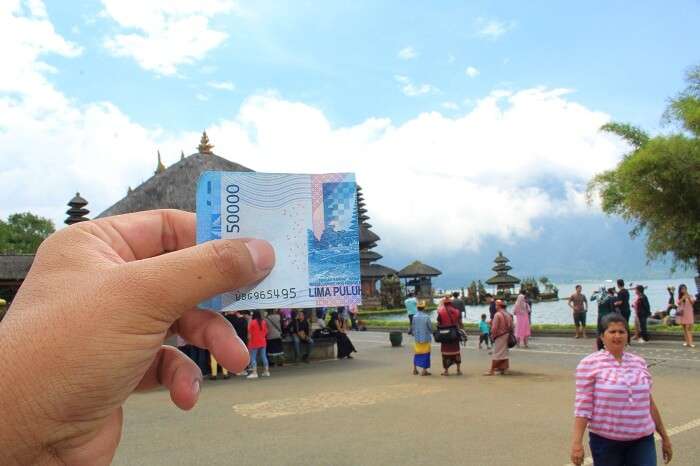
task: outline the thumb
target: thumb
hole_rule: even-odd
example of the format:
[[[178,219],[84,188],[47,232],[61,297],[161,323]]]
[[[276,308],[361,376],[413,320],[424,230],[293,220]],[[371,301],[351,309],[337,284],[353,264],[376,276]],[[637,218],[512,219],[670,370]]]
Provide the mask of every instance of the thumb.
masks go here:
[[[204,300],[221,293],[255,284],[268,275],[275,262],[275,255],[272,247],[267,241],[255,239],[215,240],[155,257],[126,263],[119,267],[120,283],[125,284],[124,290],[128,290],[129,297],[125,301],[140,315],[144,314],[170,325],[186,311]]]

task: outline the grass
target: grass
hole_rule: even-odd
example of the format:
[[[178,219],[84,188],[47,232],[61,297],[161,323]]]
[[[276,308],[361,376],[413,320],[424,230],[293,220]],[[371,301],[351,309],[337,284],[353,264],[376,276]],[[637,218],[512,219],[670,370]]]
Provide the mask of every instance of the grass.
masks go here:
[[[408,328],[408,320],[404,321],[391,321],[375,319],[362,319],[362,323],[368,327],[394,329],[404,329]],[[572,324],[535,324],[530,327],[534,331],[545,333],[550,332],[573,332],[576,327]],[[655,333],[676,334],[681,335],[682,331],[681,326],[652,325],[648,327],[651,334]],[[470,330],[479,328],[477,323],[466,323],[463,328]],[[693,332],[700,332],[700,324],[695,324]],[[587,329],[595,332],[596,327],[588,324]]]

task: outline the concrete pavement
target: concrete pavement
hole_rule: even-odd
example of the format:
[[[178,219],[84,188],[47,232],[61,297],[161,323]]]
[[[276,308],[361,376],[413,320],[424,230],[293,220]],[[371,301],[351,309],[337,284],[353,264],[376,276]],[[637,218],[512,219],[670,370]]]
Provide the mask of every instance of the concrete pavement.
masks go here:
[[[476,340],[472,337],[463,351],[463,376],[440,377],[439,347],[433,349],[433,377],[411,376],[412,340],[404,337],[404,347],[391,349],[386,333],[354,332],[350,335],[359,352],[354,360],[330,361],[272,369],[272,378],[205,381],[197,408],[185,414],[170,404],[168,393],[162,390],[134,396],[125,406],[125,430],[114,465],[193,465],[246,464],[339,465],[448,464],[501,465],[523,464],[560,466],[568,463],[573,407],[573,371],[579,359],[592,351],[593,341],[556,338],[534,338],[530,349],[511,352],[512,376],[482,378],[481,373],[491,364],[487,352],[475,350]],[[631,348],[649,361],[654,379],[654,395],[667,426],[674,429],[675,465],[698,464],[700,456],[700,350],[684,349],[679,342],[658,342]]]

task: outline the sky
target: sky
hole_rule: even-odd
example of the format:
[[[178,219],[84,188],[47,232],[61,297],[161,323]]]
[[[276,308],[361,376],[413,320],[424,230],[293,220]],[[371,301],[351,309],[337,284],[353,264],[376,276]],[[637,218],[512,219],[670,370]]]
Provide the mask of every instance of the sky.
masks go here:
[[[362,185],[373,228],[384,239],[379,250],[390,259],[418,258],[428,263],[453,254],[476,253],[496,243],[512,245],[541,236],[558,221],[572,222],[602,215],[595,203],[588,205],[584,195],[586,182],[596,173],[613,167],[630,148],[618,139],[598,129],[610,120],[631,122],[654,133],[670,131],[659,122],[668,98],[682,89],[685,70],[700,62],[700,37],[697,33],[700,5],[697,1],[652,2],[458,1],[369,1],[101,0],[78,2],[27,0],[0,0],[0,37],[3,71],[0,75],[0,217],[26,210],[51,218],[61,227],[68,201],[78,190],[96,215],[152,175],[159,150],[166,166],[195,151],[202,130],[206,129],[218,155],[260,171],[309,173],[353,171]]]

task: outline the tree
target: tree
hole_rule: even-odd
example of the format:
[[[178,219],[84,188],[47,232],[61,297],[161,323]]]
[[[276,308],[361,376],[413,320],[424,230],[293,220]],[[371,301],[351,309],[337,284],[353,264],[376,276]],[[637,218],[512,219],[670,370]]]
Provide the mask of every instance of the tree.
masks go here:
[[[695,267],[700,275],[700,64],[689,71],[686,78],[688,85],[686,89],[670,101],[664,116],[665,122],[679,126],[679,131],[675,134],[651,137],[642,130],[631,125],[619,123],[608,123],[600,129],[619,136],[629,143],[632,149],[614,169],[597,174],[589,183],[587,192],[590,203],[596,193],[600,196],[602,210],[609,215],[616,214],[634,225],[630,233],[633,238],[646,232],[646,247],[648,260],[653,260],[668,255],[673,259],[672,269],[678,267]]]
[[[7,222],[0,220],[0,253],[31,254],[35,253],[42,241],[55,231],[54,225],[51,220],[26,212],[28,213],[16,213],[9,216]]]

